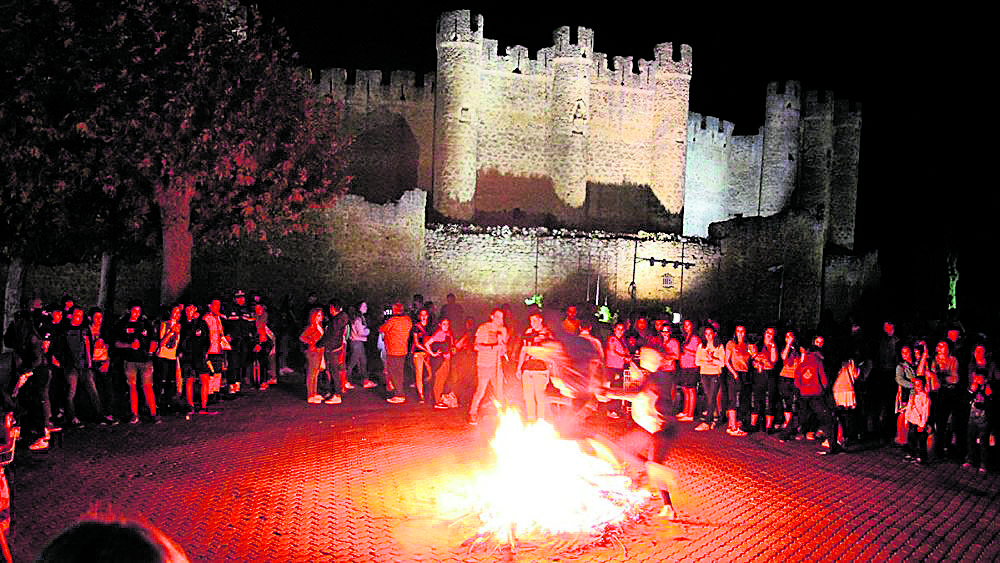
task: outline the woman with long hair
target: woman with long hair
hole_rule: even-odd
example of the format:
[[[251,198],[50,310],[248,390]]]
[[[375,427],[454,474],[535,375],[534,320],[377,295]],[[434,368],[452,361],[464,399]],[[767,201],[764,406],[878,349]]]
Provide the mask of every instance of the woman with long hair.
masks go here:
[[[410,337],[410,353],[412,357],[415,373],[417,392],[421,403],[425,402],[424,385],[424,378],[433,375],[430,363],[430,353],[425,344],[425,340],[430,336],[431,330],[429,309],[421,308],[418,312],[417,322],[413,324]]]
[[[703,327],[703,341],[696,351],[696,363],[698,367],[702,385],[706,396],[706,414],[704,420],[694,430],[703,431],[715,428],[719,417],[718,405],[719,383],[722,372],[726,364],[726,351],[724,346],[719,343],[716,326],[710,324]]]
[[[306,377],[307,401],[312,404],[318,404],[322,402],[322,397],[318,393],[318,384],[319,374],[324,368],[324,354],[322,348],[317,348],[316,343],[323,337],[323,310],[319,308],[312,308],[308,316],[308,323],[298,339],[306,346],[305,354],[307,362]]]
[[[752,383],[749,378],[749,369],[751,358],[754,352],[746,340],[746,326],[738,323],[734,330],[733,338],[725,346],[725,365],[727,374],[725,387],[727,408],[727,433],[732,436],[746,436],[746,432],[740,428],[740,421],[745,420],[749,407],[750,392]]]
[[[767,327],[764,331],[762,339],[752,360],[754,369],[751,400],[750,427],[755,429],[759,421],[759,417],[763,414],[765,422],[765,430],[768,434],[772,431],[774,419],[773,406],[778,401],[778,377],[776,368],[779,357],[779,353],[775,338],[775,327]]]
[[[789,329],[785,332],[783,345],[780,355],[783,363],[778,375],[778,395],[781,400],[775,403],[776,408],[780,405],[783,416],[781,427],[785,430],[783,435],[786,439],[796,433],[792,425],[792,418],[797,409],[797,389],[795,385],[795,373],[801,358],[801,348],[795,330]]]
[[[681,422],[693,422],[697,397],[696,393],[700,375],[700,371],[696,362],[696,353],[701,344],[701,340],[697,334],[692,320],[685,319],[682,324],[682,337],[680,341],[681,352],[679,361],[678,378],[678,384],[681,388],[684,402],[682,411],[676,418]]]

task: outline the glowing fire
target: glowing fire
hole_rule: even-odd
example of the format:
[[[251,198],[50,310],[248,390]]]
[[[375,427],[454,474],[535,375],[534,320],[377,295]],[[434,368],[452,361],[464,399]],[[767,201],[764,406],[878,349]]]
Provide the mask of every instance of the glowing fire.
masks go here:
[[[498,540],[512,540],[515,533],[522,538],[534,532],[556,533],[565,532],[577,533],[598,532],[637,512],[649,498],[648,492],[634,488],[631,480],[614,464],[584,452],[577,442],[560,438],[553,426],[543,421],[525,425],[516,409],[501,412],[500,423],[491,444],[496,454],[496,468],[481,476],[475,486],[479,516],[483,523],[479,534],[489,535]]]

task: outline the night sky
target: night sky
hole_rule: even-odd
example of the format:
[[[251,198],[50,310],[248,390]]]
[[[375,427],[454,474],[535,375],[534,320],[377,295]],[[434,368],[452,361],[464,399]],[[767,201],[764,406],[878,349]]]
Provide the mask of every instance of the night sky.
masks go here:
[[[950,249],[960,258],[959,306],[965,317],[994,322],[1000,303],[991,286],[996,237],[990,224],[998,210],[996,188],[987,187],[985,143],[977,150],[976,138],[995,135],[980,100],[986,93],[975,77],[976,57],[991,52],[977,42],[977,17],[945,14],[875,13],[869,9],[823,3],[824,12],[772,5],[755,10],[731,11],[711,2],[679,9],[676,3],[661,3],[668,8],[629,9],[628,4],[554,10],[532,2],[492,3],[487,6],[416,3],[401,7],[370,2],[370,7],[344,8],[342,3],[295,0],[268,0],[258,3],[264,16],[285,27],[302,63],[316,70],[327,67],[382,70],[386,78],[391,70],[414,70],[418,75],[435,70],[435,22],[441,11],[466,8],[484,16],[485,37],[498,40],[501,55],[509,45],[525,45],[534,58],[538,49],[552,44],[552,30],[564,25],[594,29],[596,51],[612,56],[653,59],[653,45],[663,42],[686,43],[694,48],[690,110],[736,123],[736,133],[754,134],[762,123],[765,85],[770,80],[797,79],[808,89],[824,89],[864,104],[856,249],[879,248],[884,285],[891,288],[886,306],[902,315],[911,310],[933,315],[944,304],[944,257]]]

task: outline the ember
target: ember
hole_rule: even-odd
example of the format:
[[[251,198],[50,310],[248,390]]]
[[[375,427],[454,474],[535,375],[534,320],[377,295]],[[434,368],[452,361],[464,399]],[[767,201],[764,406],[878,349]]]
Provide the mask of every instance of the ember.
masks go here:
[[[542,421],[525,425],[516,409],[501,411],[499,427],[491,444],[496,456],[495,468],[478,478],[473,487],[472,512],[478,516],[482,523],[474,545],[485,542],[514,547],[514,540],[533,542],[545,536],[575,534],[580,540],[567,543],[579,545],[597,541],[622,522],[637,517],[643,504],[649,499],[649,492],[634,487],[631,479],[612,461],[596,457],[583,451],[577,442],[561,438],[549,423]]]

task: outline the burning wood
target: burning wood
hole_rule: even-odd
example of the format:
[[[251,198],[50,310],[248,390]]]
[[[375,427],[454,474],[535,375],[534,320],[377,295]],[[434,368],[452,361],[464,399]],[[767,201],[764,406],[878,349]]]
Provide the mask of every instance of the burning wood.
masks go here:
[[[514,550],[519,546],[555,554],[583,550],[595,545],[622,544],[616,539],[622,534],[622,524],[643,520],[642,507],[650,498],[649,491],[637,488],[608,451],[599,456],[584,451],[578,442],[561,438],[549,423],[542,421],[526,425],[516,410],[510,409],[501,412],[499,425],[491,445],[496,456],[495,466],[476,480],[471,491],[469,516],[477,516],[481,524],[476,535],[463,543],[470,551],[480,548],[488,550]]]

